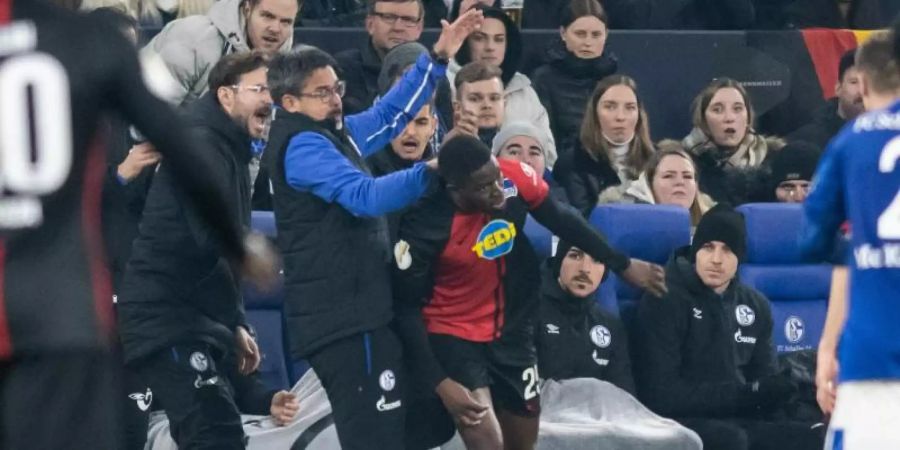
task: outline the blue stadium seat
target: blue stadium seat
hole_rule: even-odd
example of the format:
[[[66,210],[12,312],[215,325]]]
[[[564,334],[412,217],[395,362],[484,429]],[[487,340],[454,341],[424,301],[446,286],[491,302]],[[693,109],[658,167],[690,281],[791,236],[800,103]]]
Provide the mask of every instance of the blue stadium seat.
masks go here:
[[[277,231],[273,212],[269,211],[252,211],[251,224],[252,229],[263,234],[268,237],[273,239],[277,236]]]
[[[600,205],[592,212],[590,222],[606,236],[611,246],[633,257],[664,265],[675,249],[690,244],[690,218],[687,210],[676,206],[633,204]],[[622,319],[628,324],[635,305],[643,293],[612,274],[601,288],[600,301],[605,307],[610,307],[610,297],[613,311],[621,310]]]
[[[815,348],[822,333],[830,288],[832,266],[820,264],[807,264],[802,261],[797,239],[802,222],[802,206],[795,204],[761,203],[741,205],[738,210],[744,214],[747,226],[748,248],[746,261],[741,265],[740,276],[744,283],[757,289],[770,300],[773,316],[773,339],[777,350],[781,352]]]
[[[554,238],[551,232],[535,220],[528,214],[524,228],[524,231],[541,262],[552,256],[554,248],[553,242]]]
[[[272,388],[283,389],[290,389],[288,367],[285,349],[285,338],[282,315],[283,291],[281,285],[271,293],[261,293],[247,285],[244,289],[244,301],[247,320],[256,331],[258,343],[262,357],[259,369],[260,374],[264,383]]]

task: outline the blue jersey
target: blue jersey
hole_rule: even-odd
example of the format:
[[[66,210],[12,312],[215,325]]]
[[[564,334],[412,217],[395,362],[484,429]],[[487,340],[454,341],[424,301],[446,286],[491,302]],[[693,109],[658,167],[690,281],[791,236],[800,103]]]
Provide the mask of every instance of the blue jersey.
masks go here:
[[[805,203],[806,225],[801,238],[801,246],[811,256],[826,257],[837,229],[846,220],[850,221],[852,253],[849,257],[850,287],[848,313],[838,352],[841,381],[900,378],[900,101],[885,109],[866,113],[848,125],[831,141],[818,167],[810,194]]]

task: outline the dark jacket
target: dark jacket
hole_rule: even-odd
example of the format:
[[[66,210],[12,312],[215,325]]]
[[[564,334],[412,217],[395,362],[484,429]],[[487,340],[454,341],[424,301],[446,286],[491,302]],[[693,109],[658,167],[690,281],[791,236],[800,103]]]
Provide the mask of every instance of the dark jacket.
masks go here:
[[[423,0],[424,6],[424,24],[425,28],[434,28],[441,29],[441,20],[444,19],[449,21],[449,10],[443,0]]]
[[[676,251],[665,267],[668,293],[660,300],[646,295],[639,303],[635,332],[635,375],[641,400],[658,414],[673,417],[721,417],[745,412],[749,406],[748,383],[776,373],[775,351],[772,340],[773,321],[768,300],[757,291],[745,285],[736,277],[721,297],[704,285],[688,258],[690,246]]]
[[[532,76],[532,83],[550,118],[550,125],[556,144],[557,152],[561,160],[566,153],[571,153],[578,142],[582,121],[587,104],[598,81],[607,76],[615,73],[617,69],[617,59],[607,52],[595,59],[581,59],[566,50],[561,43],[548,52],[548,62],[537,68]]]
[[[815,145],[821,150],[825,149],[829,142],[840,130],[847,121],[838,115],[838,99],[835,98],[828,101],[824,107],[820,109],[814,117],[812,121],[801,127],[785,137],[789,142],[800,141],[804,141]]]
[[[366,15],[366,3],[362,0],[305,0],[302,4],[299,14],[299,25],[303,27],[363,27]]]
[[[593,295],[586,298],[577,298],[564,291],[558,282],[558,272],[549,264],[545,264],[542,271],[542,282],[537,327],[535,331],[538,354],[539,372],[542,378],[558,380],[577,378],[594,378],[609,382],[632,394],[636,393],[632,372],[626,332],[620,320],[597,305]]]
[[[344,113],[348,115],[360,112],[370,107],[378,94],[378,79],[382,66],[382,60],[374,48],[369,38],[364,45],[358,48],[351,48],[335,54],[335,59],[339,64],[342,76],[346,83],[346,91],[343,101]]]
[[[757,22],[754,27],[758,29],[789,29],[818,28],[877,29],[889,26],[891,20],[898,13],[898,3],[893,0],[849,0],[849,10],[846,18],[841,12],[837,1],[827,0],[796,0],[789,2],[781,0],[754,0],[756,11]]]
[[[599,160],[589,155],[579,142],[571,153],[559,160],[554,168],[553,177],[564,187],[571,205],[580,211],[585,217],[589,217],[598,202],[599,195],[607,188],[621,184],[621,180],[609,160],[605,157]]]
[[[234,331],[237,325],[246,325],[237,276],[223,256],[221,247],[208,227],[201,222],[195,209],[175,183],[167,165],[163,162],[152,183],[141,222],[139,236],[134,245],[119,298],[118,315],[126,362],[148,355],[173,343],[189,341],[203,341],[225,351],[234,345]],[[250,136],[222,110],[213,94],[208,93],[192,105],[190,111],[190,124],[197,140],[207,142],[215,154],[215,179],[227,186],[233,205],[230,211],[236,221],[249,228],[250,218],[250,190],[247,166],[251,156]]]

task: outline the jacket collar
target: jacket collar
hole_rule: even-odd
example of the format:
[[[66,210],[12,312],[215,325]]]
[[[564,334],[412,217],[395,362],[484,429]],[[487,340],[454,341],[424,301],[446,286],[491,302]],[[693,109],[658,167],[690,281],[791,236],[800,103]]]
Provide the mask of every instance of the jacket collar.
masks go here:
[[[602,53],[599,57],[590,59],[579,58],[571,52],[567,51],[564,44],[560,43],[549,50],[550,64],[569,76],[573,78],[580,79],[599,80],[616,72],[618,67],[618,62],[616,56],[608,52]]]
[[[249,134],[243,126],[235,122],[224,110],[218,102],[213,91],[209,91],[191,105],[190,115],[192,125],[206,127],[223,137],[229,142],[231,150],[239,162],[246,164],[250,162],[252,155],[251,139]]]

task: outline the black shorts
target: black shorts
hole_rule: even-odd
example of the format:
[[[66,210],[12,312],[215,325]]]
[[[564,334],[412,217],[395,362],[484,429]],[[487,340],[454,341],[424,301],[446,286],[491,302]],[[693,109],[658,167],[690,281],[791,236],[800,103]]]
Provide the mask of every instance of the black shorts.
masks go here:
[[[309,361],[326,392],[332,407],[334,421],[341,448],[345,450],[367,449],[403,449],[406,408],[405,397],[405,374],[400,341],[391,329],[385,326],[371,331],[350,336],[328,344],[310,356]]]
[[[447,375],[470,390],[489,387],[495,407],[523,417],[538,417],[540,412],[539,383],[537,365],[513,366],[497,362],[490,344],[468,341],[454,336],[430,333],[429,338],[432,349]]]

